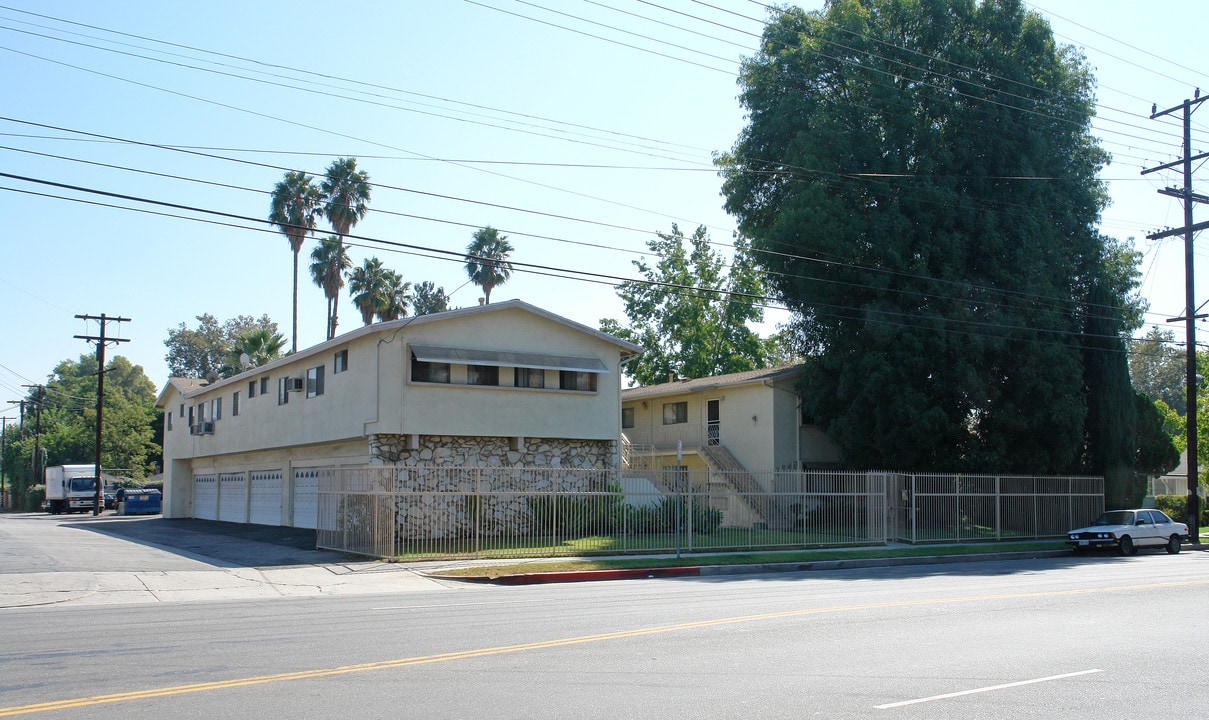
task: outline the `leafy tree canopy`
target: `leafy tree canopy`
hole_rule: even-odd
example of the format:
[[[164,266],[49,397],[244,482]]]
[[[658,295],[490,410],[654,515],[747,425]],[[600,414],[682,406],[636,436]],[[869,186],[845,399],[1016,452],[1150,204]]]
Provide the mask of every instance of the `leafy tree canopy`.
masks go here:
[[[1078,51],[1057,45],[1046,21],[1017,0],[834,0],[822,11],[779,8],[765,29],[759,53],[744,62],[739,85],[749,120],[731,152],[721,158],[726,204],[769,273],[774,291],[794,312],[795,346],[811,356],[802,382],[807,410],[823,424],[851,466],[1055,473],[1087,469],[1093,455],[1087,447],[1089,433],[1104,450],[1112,438],[1133,433],[1134,401],[1115,363],[1125,363],[1119,337],[1132,323],[1127,305],[1135,276],[1129,264],[1096,229],[1107,195],[1096,174],[1108,158],[1089,132],[1094,106],[1092,74]],[[1089,420],[1088,397],[1099,394],[1104,414]],[[1084,365],[1094,356],[1103,363],[1094,375]],[[1115,396],[1129,412],[1109,413]]]
[[[18,504],[26,500],[24,489],[42,481],[31,476],[31,461],[36,444],[43,450],[45,461],[41,467],[63,464],[85,464],[93,462],[95,455],[96,402],[98,364],[94,355],[84,354],[77,360],[64,360],[56,366],[42,389],[33,388],[27,396],[27,414],[22,432],[18,423],[8,425],[8,442],[4,452],[5,475],[14,484],[12,497]],[[140,366],[133,365],[124,356],[114,356],[106,366],[101,462],[104,468],[127,470],[133,477],[141,478],[153,472],[156,464],[162,461],[160,419],[154,407],[156,388]],[[35,443],[37,406],[40,410],[41,435]]]
[[[1131,378],[1134,388],[1145,394],[1153,400],[1161,400],[1181,415],[1185,414],[1187,405],[1185,392],[1186,360],[1184,351],[1174,345],[1174,331],[1154,326],[1143,338],[1131,341],[1129,361]]]
[[[413,309],[416,316],[449,311],[449,298],[445,293],[443,287],[438,287],[431,281],[422,281],[414,287]]]
[[[763,320],[762,300],[766,290],[762,274],[751,259],[747,241],[741,237],[736,238],[734,255],[728,269],[724,257],[712,250],[705,226],[701,226],[687,239],[674,223],[670,234],[660,233],[647,246],[658,259],[653,266],[644,258],[633,262],[646,281],[629,281],[617,286],[618,295],[624,300],[628,328],[613,319],[601,320],[601,330],[644,347],[644,354],[624,366],[625,373],[640,386],[667,382],[670,376],[696,378],[768,367],[778,351],[776,340],[764,340],[748,325]]]
[[[278,335],[277,325],[266,314],[257,319],[250,316],[241,315],[221,323],[211,314],[197,316],[198,326],[192,329],[182,323],[175,329],[169,329],[165,344],[168,349],[166,359],[170,375],[177,377],[194,378],[205,378],[210,371],[227,378],[240,372],[238,363],[229,363],[232,353],[237,358],[239,353],[234,351],[238,337],[256,329],[266,329],[273,335]]]

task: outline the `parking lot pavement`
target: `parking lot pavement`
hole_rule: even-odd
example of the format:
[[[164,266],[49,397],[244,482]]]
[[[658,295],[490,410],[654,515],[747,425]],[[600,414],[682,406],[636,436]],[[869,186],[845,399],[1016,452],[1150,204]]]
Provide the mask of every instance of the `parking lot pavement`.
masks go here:
[[[440,589],[446,584],[423,576],[412,567],[359,559],[314,549],[314,530],[145,517],[0,513],[0,609],[49,605],[116,604],[176,601],[198,601],[394,592]]]

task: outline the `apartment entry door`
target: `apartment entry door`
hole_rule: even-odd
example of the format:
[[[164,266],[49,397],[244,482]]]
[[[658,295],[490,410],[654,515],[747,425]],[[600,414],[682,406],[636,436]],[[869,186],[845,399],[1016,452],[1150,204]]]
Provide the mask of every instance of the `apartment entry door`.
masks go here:
[[[720,399],[710,399],[706,401],[707,417],[707,445],[712,446],[716,446],[720,444]]]

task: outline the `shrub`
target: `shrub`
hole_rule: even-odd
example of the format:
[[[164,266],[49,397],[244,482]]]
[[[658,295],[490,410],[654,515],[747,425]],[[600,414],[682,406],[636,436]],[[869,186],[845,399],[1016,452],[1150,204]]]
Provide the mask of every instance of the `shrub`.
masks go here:
[[[1157,495],[1155,499],[1156,508],[1162,511],[1175,520],[1181,522],[1185,522],[1187,517],[1187,495]],[[1206,498],[1201,498],[1199,526],[1204,527],[1209,520],[1209,513],[1206,508]]]

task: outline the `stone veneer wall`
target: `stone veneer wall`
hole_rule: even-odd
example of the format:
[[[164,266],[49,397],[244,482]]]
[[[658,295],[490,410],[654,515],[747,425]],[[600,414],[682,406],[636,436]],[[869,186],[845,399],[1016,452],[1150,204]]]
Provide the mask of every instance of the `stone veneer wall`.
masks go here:
[[[552,533],[554,493],[601,492],[617,479],[617,450],[612,441],[527,438],[522,450],[511,450],[508,438],[453,436],[421,436],[418,449],[407,450],[407,436],[382,434],[370,436],[371,463],[399,466],[394,476],[395,511],[400,541],[405,544],[441,539],[466,539],[475,533],[489,537]]]
[[[370,462],[409,466],[464,467],[499,467],[566,468],[605,470],[617,467],[617,454],[614,441],[596,440],[525,438],[523,450],[511,450],[508,438],[463,436],[420,436],[418,449],[407,450],[407,435],[375,434],[370,437]]]

